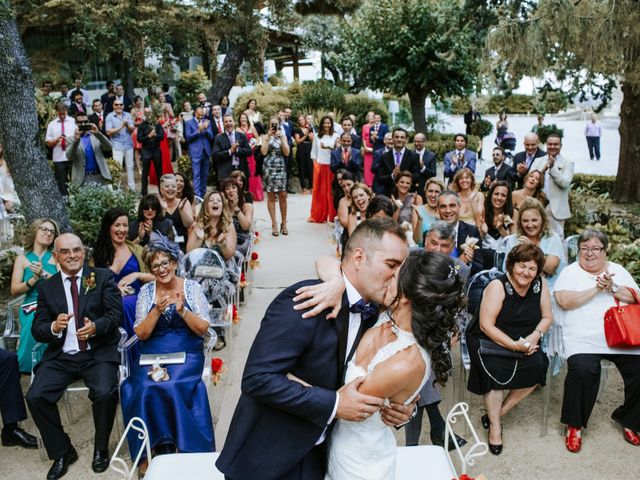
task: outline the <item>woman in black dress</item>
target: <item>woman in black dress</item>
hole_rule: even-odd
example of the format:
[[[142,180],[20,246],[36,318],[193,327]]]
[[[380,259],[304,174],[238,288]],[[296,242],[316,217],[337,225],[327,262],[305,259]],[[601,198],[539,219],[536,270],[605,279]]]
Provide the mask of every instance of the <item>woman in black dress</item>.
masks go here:
[[[299,168],[299,177],[301,186],[303,190],[302,194],[309,194],[313,186],[313,162],[311,158],[311,152],[314,135],[313,129],[308,123],[304,115],[298,116],[298,125],[294,132],[294,137],[297,148],[296,155]]]
[[[539,385],[544,385],[548,361],[540,346],[542,338],[552,324],[551,299],[546,281],[541,275],[545,257],[540,248],[530,243],[523,243],[512,249],[507,258],[506,265],[507,273],[489,283],[483,292],[481,304],[467,331],[467,341],[471,362],[468,385],[468,390],[479,395],[483,395],[488,414],[482,417],[482,425],[489,430],[489,448],[492,454],[499,455],[502,450],[502,429],[501,418]],[[503,395],[503,390],[509,390],[507,396]]]
[[[173,225],[171,220],[165,217],[163,209],[159,200],[156,194],[147,194],[141,200],[138,207],[138,214],[136,219],[129,224],[129,228],[128,239],[135,244],[146,246],[149,241],[151,231],[160,233],[173,241],[174,239]]]
[[[175,174],[165,174],[160,179],[160,202],[165,212],[165,217],[172,221],[175,235],[174,241],[178,244],[183,253],[186,252],[186,246],[189,229],[194,222],[193,211],[193,207],[187,198],[178,199],[177,180]]]

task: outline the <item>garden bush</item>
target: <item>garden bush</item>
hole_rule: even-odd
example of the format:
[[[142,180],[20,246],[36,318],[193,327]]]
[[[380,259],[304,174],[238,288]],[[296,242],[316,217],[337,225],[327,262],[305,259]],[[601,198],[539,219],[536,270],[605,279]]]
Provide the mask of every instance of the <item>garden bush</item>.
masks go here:
[[[470,134],[478,137],[483,138],[491,134],[493,130],[493,125],[490,121],[479,119],[471,123],[470,128]]]
[[[254,90],[240,94],[233,107],[236,117],[242,112],[246,110],[247,103],[250,99],[255,98],[257,102],[258,110],[262,113],[263,121],[266,122],[270,116],[276,115],[279,110],[286,107],[293,107],[292,102],[287,89],[283,88],[275,88],[268,84],[258,84]]]
[[[326,80],[321,80],[312,82],[304,82],[302,85],[302,97],[299,105],[295,105],[295,109],[304,111],[309,110],[319,110],[332,111],[336,110],[345,111],[346,103],[345,97],[347,93],[344,89],[336,86],[331,82]]]
[[[112,189],[97,185],[91,185],[79,186],[69,185],[69,197],[67,205],[68,214],[74,232],[82,239],[85,246],[94,247],[102,217],[107,210],[119,206],[129,212],[132,219],[136,214],[135,208],[138,196],[136,192],[125,192],[120,189]]]
[[[599,195],[602,194],[610,194],[613,190],[616,178],[615,176],[607,176],[588,174],[579,173],[574,175],[572,183],[572,190],[580,188],[586,191],[595,193]]]
[[[176,107],[173,109],[177,112],[182,111],[182,104],[185,100],[191,102],[193,107],[198,104],[197,98],[197,94],[201,92],[208,92],[210,85],[210,83],[202,66],[198,65],[195,70],[184,71],[180,73],[180,77],[177,81],[175,91]]]
[[[538,99],[538,104],[536,108],[536,112],[546,114],[548,113],[553,114],[566,109],[569,103],[569,100],[566,94],[561,91],[551,91],[547,92],[543,92]]]
[[[555,133],[559,134],[562,139],[564,131],[555,124],[545,125],[538,127],[537,132],[536,132],[539,138],[540,143],[545,144],[548,137],[550,133]]]
[[[356,116],[356,121],[357,129],[360,133],[362,127],[366,122],[366,115],[370,110],[381,115],[383,123],[388,123],[390,117],[386,105],[382,102],[362,94],[356,95],[346,95],[344,111],[347,114],[352,114]]]

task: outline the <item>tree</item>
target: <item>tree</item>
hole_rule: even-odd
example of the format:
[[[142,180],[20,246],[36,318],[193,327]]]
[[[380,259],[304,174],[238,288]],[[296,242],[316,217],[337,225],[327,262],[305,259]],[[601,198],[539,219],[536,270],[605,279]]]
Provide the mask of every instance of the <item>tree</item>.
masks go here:
[[[322,78],[324,78],[324,72],[325,68],[331,72],[334,83],[339,84],[342,82],[345,72],[341,71],[339,65],[344,62],[342,58],[350,52],[343,51],[343,43],[345,39],[350,33],[350,25],[346,22],[344,18],[336,15],[311,15],[304,20],[302,27],[302,35],[303,45],[306,50],[315,50],[321,52],[321,58]]]
[[[0,3],[0,49],[3,53],[3,60],[0,64],[0,83],[12,95],[0,95],[0,143],[3,147],[7,165],[12,173],[17,193],[21,200],[25,216],[28,222],[41,217],[50,217],[57,221],[63,231],[70,231],[70,225],[63,201],[53,177],[51,170],[42,149],[35,106],[35,100],[31,67],[23,45],[13,13],[7,3]]]
[[[636,134],[640,128],[640,9],[636,0],[541,0],[528,10],[517,15],[504,15],[487,40],[487,59],[494,64],[509,58],[509,72],[513,75],[543,76],[546,72],[553,72],[560,79],[572,79],[575,89],[583,91],[596,85],[604,85],[601,89],[605,95],[611,92],[612,82],[618,79],[622,85],[623,99],[620,115],[620,150],[617,176],[613,194],[615,200],[621,202],[640,201],[640,137]]]
[[[475,83],[478,64],[477,56],[473,55],[470,24],[465,22],[457,1],[451,0],[438,1],[430,0],[368,0],[356,13],[351,22],[352,28],[344,44],[346,68],[352,71],[357,88],[367,87],[401,95],[408,94],[416,131],[426,131],[425,102],[427,96],[438,97],[465,94],[471,90]]]

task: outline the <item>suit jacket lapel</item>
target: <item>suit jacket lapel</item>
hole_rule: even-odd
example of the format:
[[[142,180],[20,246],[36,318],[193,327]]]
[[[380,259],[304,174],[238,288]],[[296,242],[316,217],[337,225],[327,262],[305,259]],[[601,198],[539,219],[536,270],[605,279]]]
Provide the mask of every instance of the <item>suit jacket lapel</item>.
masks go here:
[[[338,365],[338,377],[342,382],[344,375],[346,360],[349,323],[349,305],[346,292],[344,292],[342,300],[342,306],[335,321],[338,337],[337,361]]]
[[[89,276],[92,271],[89,267],[85,265],[83,269],[83,273],[80,287],[79,296],[79,315],[80,323],[83,323],[82,319],[84,318],[84,311],[87,301],[86,288],[82,285],[86,283],[85,281]]]
[[[56,309],[60,313],[68,313],[68,307],[66,299],[66,295],[65,286],[63,282],[63,279],[60,273],[58,273],[46,282],[50,282],[51,288],[51,293],[53,300],[56,304],[58,308]]]

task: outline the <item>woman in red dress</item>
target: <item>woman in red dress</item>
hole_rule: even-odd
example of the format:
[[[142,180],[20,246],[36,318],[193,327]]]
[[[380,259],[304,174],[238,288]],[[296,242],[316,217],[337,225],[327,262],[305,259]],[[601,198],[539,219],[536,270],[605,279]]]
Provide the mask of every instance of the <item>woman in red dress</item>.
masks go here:
[[[312,200],[311,213],[307,221],[317,223],[323,223],[329,221],[333,221],[336,213],[333,203],[332,192],[332,184],[334,176],[330,168],[330,161],[331,151],[336,148],[339,135],[333,131],[333,121],[330,116],[325,116],[321,119],[319,132],[316,136],[313,143],[311,155],[314,165]]]
[[[164,94],[159,94],[159,100],[162,107],[162,115],[159,119],[159,122],[163,127],[165,131],[165,135],[160,144],[160,148],[162,156],[162,171],[159,176],[163,174],[170,174],[174,173],[171,161],[171,153],[170,144],[175,138],[176,123],[177,119],[174,117],[172,108],[169,103],[163,102],[164,98]],[[153,165],[151,165],[149,177],[150,183],[154,185],[158,185],[158,176],[153,167]]]
[[[362,130],[362,136],[364,147],[364,183],[371,188],[374,176],[371,170],[373,159],[373,143],[371,140],[370,129],[374,122],[374,112],[371,111],[367,113],[366,119],[367,123],[364,124]]]
[[[254,201],[260,201],[264,200],[264,194],[263,190],[262,179],[259,172],[257,172],[255,155],[252,153],[247,159],[250,176],[248,180],[248,191],[252,194]],[[253,152],[260,146],[260,141],[261,139],[254,126],[252,126],[246,113],[241,113],[238,118],[238,126],[237,131],[245,134]]]

